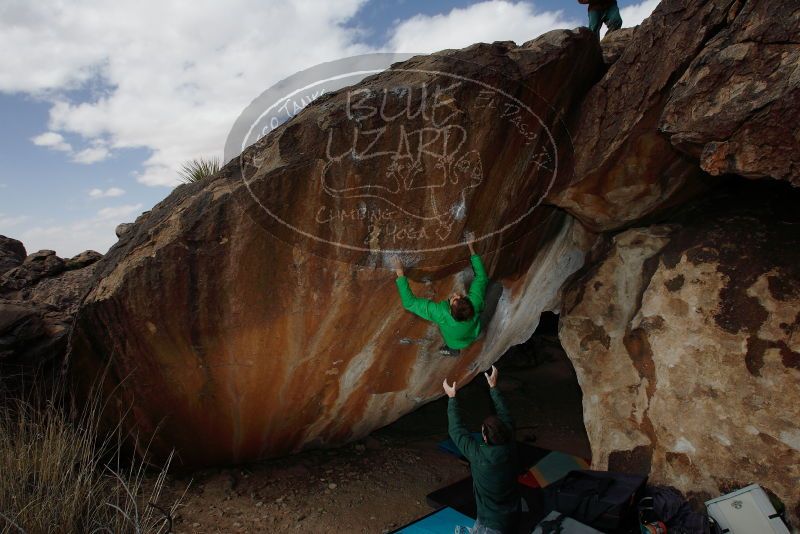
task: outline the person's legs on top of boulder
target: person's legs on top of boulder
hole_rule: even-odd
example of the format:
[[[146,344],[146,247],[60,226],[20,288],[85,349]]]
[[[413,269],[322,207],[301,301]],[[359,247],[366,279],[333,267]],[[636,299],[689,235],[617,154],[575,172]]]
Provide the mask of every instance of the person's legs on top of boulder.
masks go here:
[[[619,9],[618,5],[616,1],[605,11],[604,18],[605,22],[609,32],[619,30],[622,26],[622,20]]]
[[[618,30],[622,25],[622,21],[616,0],[577,0],[582,4],[588,4],[588,9],[589,29],[599,37],[601,28],[604,22],[610,31]]]
[[[440,349],[440,353],[449,356],[458,356],[461,350],[472,344],[479,336],[481,332],[480,314],[484,307],[485,296],[488,283],[488,278],[484,265],[474,249],[474,236],[470,235],[467,240],[470,253],[470,259],[474,273],[474,278],[467,293],[460,292],[454,293],[448,299],[437,302],[427,299],[416,297],[411,290],[399,257],[394,257],[394,269],[397,275],[396,282],[404,308],[422,318],[437,324],[445,344]]]

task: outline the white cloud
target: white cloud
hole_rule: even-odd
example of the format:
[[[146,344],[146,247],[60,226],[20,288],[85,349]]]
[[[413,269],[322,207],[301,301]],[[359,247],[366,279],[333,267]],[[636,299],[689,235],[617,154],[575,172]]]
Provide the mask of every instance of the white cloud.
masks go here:
[[[44,249],[53,249],[59,256],[70,257],[88,248],[104,253],[117,241],[115,229],[119,223],[133,220],[142,210],[142,204],[101,208],[95,216],[65,224],[51,224],[33,227],[25,229],[16,237],[22,241],[28,250],[33,251]]]
[[[4,183],[0,183],[0,189],[4,189],[8,187],[8,184]]]
[[[89,196],[92,198],[117,197],[124,195],[126,193],[123,189],[115,187],[110,188],[105,190],[99,188],[95,188],[89,191]]]
[[[393,30],[389,45],[392,50],[403,52],[431,52],[449,48],[461,48],[477,42],[487,42],[512,40],[520,44],[550,30],[558,28],[572,28],[584,23],[565,17],[562,11],[537,11],[532,3],[524,2],[513,2],[502,0],[490,0],[473,4],[465,8],[455,8],[446,14],[432,15],[417,15],[396,25]]]
[[[59,133],[50,131],[31,138],[31,140],[35,145],[49,148],[55,150],[67,152],[71,152],[72,148],[70,144],[66,142],[63,136]]]
[[[72,161],[83,164],[90,164],[105,160],[110,155],[110,151],[105,146],[92,146],[77,153],[72,156]]]
[[[96,220],[105,221],[114,219],[118,222],[126,222],[121,219],[130,218],[132,215],[141,213],[143,205],[139,203],[134,205],[126,205],[103,208],[97,212]]]
[[[0,213],[0,234],[8,235],[6,229],[10,228],[15,227],[29,219],[29,217],[24,215],[18,216],[10,216]]]
[[[145,147],[153,150],[138,181],[151,185],[174,185],[179,182],[177,172],[182,162],[195,157],[221,157],[226,135],[240,112],[264,90],[290,74],[322,62],[370,51],[368,47],[356,43],[361,31],[343,26],[366,0],[294,0],[280,1],[246,0],[186,2],[179,0],[143,0],[135,2],[111,2],[92,0],[27,2],[19,0],[0,3],[0,50],[14,50],[13,54],[0,54],[0,91],[44,94],[52,103],[49,128],[57,132],[78,134],[90,143],[101,138],[107,151],[128,147]],[[89,80],[101,80],[103,89],[89,102],[74,102],[65,97],[62,89],[77,87]],[[76,162],[90,162],[107,155],[95,146],[75,154]]]
[[[628,6],[620,9],[620,14],[623,20],[623,27],[632,27],[637,25],[644,21],[650,15],[660,2],[660,0],[645,0],[640,3]]]
[[[102,139],[96,139],[92,140],[91,146],[76,153],[71,145],[65,141],[64,136],[52,130],[31,138],[31,141],[36,145],[71,154],[71,160],[78,163],[89,164],[104,160],[110,155],[110,151],[106,148],[105,143]]]

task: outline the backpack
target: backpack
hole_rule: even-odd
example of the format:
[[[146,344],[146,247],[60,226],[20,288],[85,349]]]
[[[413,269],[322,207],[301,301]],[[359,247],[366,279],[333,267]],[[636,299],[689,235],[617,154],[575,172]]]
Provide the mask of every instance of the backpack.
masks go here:
[[[631,529],[638,528],[638,517],[636,505],[640,499],[647,480],[646,476],[632,475],[621,473],[582,470],[572,471],[560,480],[544,488],[545,512],[557,511],[598,530],[605,531],[613,531],[626,528]]]

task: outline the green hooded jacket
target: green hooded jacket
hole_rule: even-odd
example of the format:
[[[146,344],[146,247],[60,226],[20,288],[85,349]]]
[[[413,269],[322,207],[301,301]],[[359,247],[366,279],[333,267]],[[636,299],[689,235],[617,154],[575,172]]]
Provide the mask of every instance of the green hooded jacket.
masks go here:
[[[488,283],[488,277],[480,257],[476,254],[472,254],[470,260],[475,274],[467,296],[473,305],[475,313],[472,318],[465,321],[457,321],[451,316],[449,300],[445,300],[438,302],[414,296],[406,276],[397,277],[396,282],[404,308],[422,318],[437,324],[446,345],[452,349],[462,349],[467,347],[479,337],[481,328],[480,315],[484,308],[486,290]]]
[[[461,422],[458,403],[455,397],[449,399],[448,406],[449,435],[463,455],[470,463],[471,474],[473,479],[473,491],[477,506],[477,519],[487,527],[506,532],[513,527],[520,509],[520,494],[517,479],[519,464],[514,435],[514,423],[499,391],[496,387],[489,390],[494,405],[497,417],[513,431],[511,441],[505,445],[489,445],[484,442],[475,440]]]

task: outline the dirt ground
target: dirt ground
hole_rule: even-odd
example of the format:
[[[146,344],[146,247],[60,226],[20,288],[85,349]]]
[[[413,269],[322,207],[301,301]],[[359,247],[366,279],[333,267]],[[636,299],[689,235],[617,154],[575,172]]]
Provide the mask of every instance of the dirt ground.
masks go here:
[[[275,532],[342,533],[386,533],[432,511],[426,503],[425,494],[470,475],[467,464],[453,456],[438,451],[435,444],[446,437],[446,403],[443,397],[375,432],[365,440],[332,450],[312,451],[234,469],[212,469],[168,478],[161,503],[174,501],[186,490],[172,528],[179,533]],[[501,388],[517,421],[518,437],[544,448],[559,450],[589,457],[589,445],[583,425],[580,390],[571,365],[554,337],[537,336],[526,344],[511,350],[499,363]],[[489,413],[490,402],[484,377],[480,376],[458,392],[465,423],[471,428],[479,429],[481,418]]]

